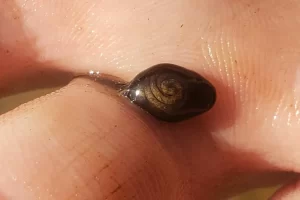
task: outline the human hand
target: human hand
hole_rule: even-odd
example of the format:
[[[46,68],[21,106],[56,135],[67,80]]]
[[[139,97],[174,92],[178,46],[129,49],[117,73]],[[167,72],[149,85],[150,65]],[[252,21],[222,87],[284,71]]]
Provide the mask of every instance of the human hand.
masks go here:
[[[72,80],[68,85],[57,92],[28,103],[0,117],[0,134],[1,169],[0,188],[3,199],[135,199],[185,200],[190,199],[220,199],[250,188],[285,182],[296,177],[300,164],[298,143],[300,86],[299,72],[300,30],[298,17],[300,3],[292,0],[282,1],[223,1],[197,0],[185,1],[149,1],[142,3],[136,0],[124,1],[23,1],[10,1],[0,0],[0,55],[1,61],[0,88],[3,95],[42,85],[49,86],[70,80],[70,74],[85,73],[91,69],[130,80],[139,72],[155,64],[166,62],[177,64],[193,70],[206,77],[216,87],[218,99],[213,109],[207,113],[179,124],[162,124],[150,116],[128,105],[111,90],[90,80],[80,78]],[[274,199],[297,199],[298,186],[277,193]]]

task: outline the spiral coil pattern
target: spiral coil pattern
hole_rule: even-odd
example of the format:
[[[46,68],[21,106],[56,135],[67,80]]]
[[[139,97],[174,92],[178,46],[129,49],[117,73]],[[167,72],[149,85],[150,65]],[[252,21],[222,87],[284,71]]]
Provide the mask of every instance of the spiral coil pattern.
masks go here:
[[[202,113],[209,110],[214,105],[216,96],[214,87],[204,78],[194,72],[178,66],[170,64],[160,64],[147,69],[136,76],[122,91],[122,95],[128,98],[135,104],[158,119],[170,122],[175,122],[184,120]]]
[[[171,108],[175,106],[177,107],[181,105],[182,105],[184,96],[184,85],[183,83],[178,76],[173,76],[169,74],[155,74],[157,75],[153,75],[147,79],[147,86],[144,87],[144,93],[146,98],[159,109],[168,112]]]

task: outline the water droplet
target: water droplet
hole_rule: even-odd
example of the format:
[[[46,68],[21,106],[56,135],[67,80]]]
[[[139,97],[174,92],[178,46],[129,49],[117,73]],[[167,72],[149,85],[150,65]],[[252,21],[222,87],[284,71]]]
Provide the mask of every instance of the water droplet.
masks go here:
[[[90,76],[94,75],[94,71],[92,70],[90,70],[89,73],[89,75],[92,75]]]

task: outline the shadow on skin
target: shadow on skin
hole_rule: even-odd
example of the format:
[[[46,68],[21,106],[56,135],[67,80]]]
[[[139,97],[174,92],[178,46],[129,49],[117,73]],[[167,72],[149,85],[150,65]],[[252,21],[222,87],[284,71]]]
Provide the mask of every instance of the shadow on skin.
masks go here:
[[[162,145],[164,150],[171,156],[173,161],[177,163],[179,169],[190,184],[191,192],[196,199],[203,198],[198,191],[214,191],[211,195],[210,199],[222,199],[225,197],[229,197],[258,188],[263,188],[277,186],[286,183],[295,178],[297,174],[291,171],[284,171],[284,169],[275,168],[272,164],[267,162],[259,155],[253,152],[244,152],[229,146],[223,147],[221,149],[209,132],[199,130],[195,132],[191,129],[187,131],[183,128],[174,129],[167,125],[160,130],[154,133]],[[198,120],[203,123],[207,120]],[[217,183],[215,185],[210,183]],[[201,181],[206,180],[206,182]]]
[[[227,197],[259,187],[264,187],[277,186],[293,179],[297,174],[293,172],[287,172],[282,169],[275,168],[272,164],[267,162],[259,155],[253,152],[244,152],[229,145],[225,144],[219,144],[212,136],[213,133],[217,134],[224,129],[233,128],[239,116],[238,108],[241,108],[241,102],[237,102],[234,92],[230,88],[215,80],[208,78],[216,88],[217,92],[217,100],[215,105],[211,110],[204,114],[186,121],[174,124],[157,121],[151,116],[136,106],[124,101],[124,107],[130,106],[129,110],[135,110],[139,119],[144,123],[152,130],[150,134],[154,135],[162,146],[163,149],[168,152],[173,161],[177,164],[183,175],[191,185],[191,192],[196,198],[201,198],[201,194],[196,191],[203,191],[203,187],[207,187],[207,191],[217,191],[214,195],[219,195],[231,193]],[[201,182],[201,180],[209,180],[220,183],[218,185],[211,185]],[[220,196],[211,198],[220,198]],[[203,172],[199,174],[199,170]]]
[[[0,98],[9,95],[14,94],[32,89],[55,87],[67,84],[72,78],[72,74],[69,72],[51,69],[52,63],[48,62],[38,62],[37,60],[41,58],[35,46],[36,40],[33,34],[29,33],[27,28],[25,33],[25,31],[22,12],[25,11],[20,9],[15,1],[11,0],[12,1],[0,1],[0,34],[2,38],[0,38],[0,60],[1,62],[0,67],[1,71],[0,76]]]

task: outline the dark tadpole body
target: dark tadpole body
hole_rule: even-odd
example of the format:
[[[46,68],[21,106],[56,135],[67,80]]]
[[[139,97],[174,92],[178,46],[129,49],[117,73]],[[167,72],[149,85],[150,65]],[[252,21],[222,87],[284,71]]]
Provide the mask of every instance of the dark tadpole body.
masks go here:
[[[138,106],[156,118],[156,119],[168,122],[176,122],[183,121],[201,114],[209,110],[214,106],[216,99],[216,91],[214,86],[210,82],[200,75],[192,71],[176,65],[166,63],[164,64],[159,64],[151,67],[141,72],[130,82],[123,85],[120,92],[121,95],[127,98],[134,104]]]

